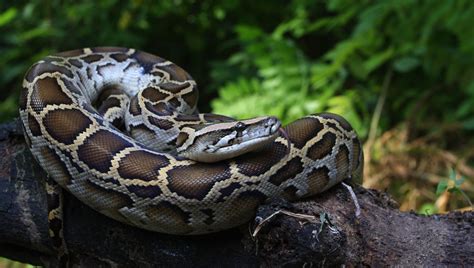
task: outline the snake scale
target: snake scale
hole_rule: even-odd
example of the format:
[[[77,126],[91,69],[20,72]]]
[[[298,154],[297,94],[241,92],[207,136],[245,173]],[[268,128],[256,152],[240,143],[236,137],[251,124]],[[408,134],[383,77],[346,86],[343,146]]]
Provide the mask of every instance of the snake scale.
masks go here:
[[[154,55],[128,48],[99,47],[73,50],[46,57],[33,65],[26,74],[20,99],[20,114],[27,142],[36,160],[61,187],[95,210],[121,222],[153,231],[179,235],[210,233],[240,225],[250,220],[259,204],[272,197],[281,197],[291,201],[319,193],[346,179],[360,176],[363,163],[361,145],[355,132],[346,120],[337,115],[326,113],[303,117],[284,127],[284,132],[278,132],[257,150],[216,162],[196,161],[177,154],[177,148],[200,141],[198,133],[207,132],[214,140],[213,131],[230,135],[226,128],[230,128],[235,137],[211,142],[231,143],[258,119],[238,121],[219,115],[196,113],[197,91],[196,83],[187,72],[171,62]],[[214,147],[208,144],[207,150],[212,153]],[[159,141],[147,142],[148,138],[155,140],[157,135]],[[145,138],[138,141],[130,136]],[[197,135],[192,140],[188,135]]]

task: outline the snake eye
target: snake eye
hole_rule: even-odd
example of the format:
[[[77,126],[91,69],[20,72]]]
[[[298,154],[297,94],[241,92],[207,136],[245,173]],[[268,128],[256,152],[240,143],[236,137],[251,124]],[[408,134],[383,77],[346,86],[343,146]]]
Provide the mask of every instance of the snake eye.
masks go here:
[[[234,127],[234,129],[238,131],[242,131],[245,130],[246,126],[247,125],[241,122],[238,122]]]

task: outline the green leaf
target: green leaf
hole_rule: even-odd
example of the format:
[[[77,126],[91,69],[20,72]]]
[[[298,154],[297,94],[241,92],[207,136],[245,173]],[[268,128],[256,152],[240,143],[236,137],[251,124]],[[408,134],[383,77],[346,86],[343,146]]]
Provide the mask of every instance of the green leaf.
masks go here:
[[[235,27],[236,31],[238,34],[240,39],[244,41],[250,41],[255,39],[261,36],[262,35],[262,31],[259,28],[247,25],[240,25]]]
[[[450,169],[449,172],[449,179],[453,181],[456,181],[456,173],[454,169]]]
[[[7,24],[15,18],[17,13],[17,9],[13,7],[11,8],[10,8],[4,12],[0,14],[0,27]]]
[[[321,224],[320,227],[318,231],[318,236],[321,233],[325,224],[330,224],[328,220],[328,214],[325,212],[324,212],[320,214],[320,220]]]
[[[462,118],[466,116],[471,116],[469,115],[473,113],[472,99],[467,99],[467,101],[465,101],[459,104],[459,105],[457,108],[455,113],[457,118]]]
[[[412,70],[417,67],[420,63],[418,59],[413,57],[403,57],[396,60],[395,61],[393,65],[394,65],[395,70],[396,70],[403,73],[404,72],[408,72]]]
[[[423,213],[428,216],[433,214],[437,212],[437,209],[435,205],[430,203],[426,203],[422,205],[418,211],[420,214],[424,214]]]
[[[367,73],[370,73],[390,59],[393,55],[394,51],[392,48],[390,48],[383,51],[376,54],[375,54],[371,57],[365,62],[364,61],[364,66]]]
[[[436,191],[436,195],[439,195],[446,191],[446,190],[448,186],[448,182],[445,180],[443,180],[438,183]]]

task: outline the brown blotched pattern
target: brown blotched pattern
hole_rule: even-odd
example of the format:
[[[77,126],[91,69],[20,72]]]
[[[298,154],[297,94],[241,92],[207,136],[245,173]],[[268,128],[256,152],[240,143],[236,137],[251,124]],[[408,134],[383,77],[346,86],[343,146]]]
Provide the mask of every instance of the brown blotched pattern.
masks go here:
[[[220,129],[212,125],[210,132],[195,138],[193,132],[179,132],[185,125],[198,130],[217,122],[235,122],[233,118],[211,114],[199,114],[195,109],[198,97],[196,83],[187,72],[171,62],[151,54],[126,48],[100,47],[67,51],[46,58],[33,65],[25,76],[24,88],[20,95],[20,115],[28,144],[41,165],[53,179],[83,202],[100,212],[119,221],[149,230],[174,234],[197,234],[213,232],[242,224],[251,219],[257,207],[268,198],[280,197],[292,200],[318,193],[362,170],[362,151],[360,142],[348,122],[341,117],[333,114],[311,115],[292,122],[284,128],[286,133],[259,150],[235,158],[214,163],[200,163],[162,152],[156,152],[144,147],[141,138],[158,139],[172,148],[187,142],[198,145],[197,140],[211,138],[217,141],[232,132],[231,128]],[[51,235],[56,246],[61,247],[62,220],[50,212]],[[106,122],[121,120],[125,119],[129,133],[123,133]],[[58,210],[57,199],[50,199]],[[134,142],[130,136],[140,139]],[[130,106],[125,110],[126,102]]]
[[[120,53],[116,53],[109,56],[118,62],[122,62],[125,61],[129,59],[129,56],[126,54]]]
[[[262,174],[270,170],[277,163],[287,156],[287,149],[285,145],[277,143],[275,143],[260,152],[252,153],[238,157],[235,161],[237,165],[238,169],[240,173],[246,176],[257,176]],[[263,158],[266,161],[262,161]]]
[[[139,98],[135,97],[131,99],[129,109],[129,113],[132,115],[137,116],[141,114],[142,113],[141,110],[140,106],[138,102],[138,99]]]
[[[337,124],[338,125],[346,131],[349,132],[353,131],[353,130],[350,124],[342,117],[338,115],[330,113],[325,113],[320,115],[322,116],[320,117],[327,119],[333,119]]]
[[[319,141],[315,143],[308,148],[307,154],[311,159],[316,160],[321,159],[331,154],[332,151],[335,145],[337,138],[335,134],[331,132],[326,132]]]
[[[345,145],[341,145],[339,148],[338,152],[335,159],[336,163],[337,175],[338,180],[343,180],[350,177],[350,171],[348,168],[350,164],[349,160],[349,156],[350,152],[349,151]]]
[[[299,149],[303,148],[309,140],[316,136],[323,128],[323,124],[319,122],[317,118],[308,117],[306,118],[299,119],[287,126],[286,130],[288,134],[291,138],[292,143]]]
[[[88,64],[96,62],[102,59],[103,57],[102,55],[96,54],[91,54],[83,57],[81,57],[81,60]]]
[[[75,57],[84,55],[84,50],[82,49],[75,49],[77,50],[73,50],[62,52],[55,54],[55,56],[60,57],[65,57],[63,58],[71,57]]]
[[[165,93],[161,91],[157,88],[151,87],[146,87],[142,92],[142,97],[152,102],[158,102],[156,101],[164,100],[165,98],[170,96],[170,94]]]
[[[41,147],[41,157],[44,164],[49,166],[52,170],[49,175],[53,177],[55,181],[62,185],[62,186],[67,185],[73,180],[68,170],[66,163],[62,161],[58,154],[53,150],[47,147]]]
[[[128,154],[119,161],[119,166],[118,171],[121,177],[126,180],[131,180],[136,179],[141,180],[145,182],[147,181],[156,180],[158,175],[159,170],[169,164],[169,160],[165,157],[160,155],[145,151],[140,150],[138,151],[133,151]]]
[[[64,104],[72,104],[73,100],[65,94],[58,82],[55,78],[47,77],[37,81],[31,95],[30,100],[30,104],[34,111],[38,112],[48,105],[57,104],[55,105]]]
[[[29,71],[25,77],[25,78],[29,83],[33,82],[34,78],[40,76],[44,74],[52,74],[56,73],[62,75],[64,75],[69,78],[73,78],[73,72],[69,69],[66,67],[47,62],[43,62],[45,63],[38,63],[32,66]]]
[[[44,116],[43,120],[43,124],[45,127],[47,132],[57,141],[64,144],[72,144],[77,136],[84,131],[92,124],[92,120],[84,114],[84,112],[78,109],[59,109],[50,111]],[[71,124],[72,121],[75,124]]]
[[[270,182],[277,186],[281,185],[284,182],[288,180],[293,178],[304,170],[303,164],[301,161],[301,157],[294,157],[296,158],[291,159],[287,164],[283,166],[274,174],[270,176],[269,181]]]
[[[72,184],[68,185],[68,189],[73,193],[85,191],[91,194],[87,195],[87,200],[80,198],[82,202],[88,202],[97,211],[105,214],[115,219],[125,223],[131,223],[121,214],[120,210],[127,207],[133,207],[134,203],[132,197],[119,191],[118,191],[98,185],[95,181],[91,180],[86,180],[84,181],[76,181]]]
[[[168,182],[169,180],[168,188],[172,191],[177,193],[182,196],[192,199],[203,200],[212,188],[217,182],[229,179],[231,177],[231,173],[228,164],[224,162],[220,162],[212,164],[197,163],[190,165],[181,167],[177,167],[169,171],[168,172]]]
[[[157,222],[161,222],[164,224],[158,228],[163,230],[172,229],[176,230],[176,234],[187,234],[192,233],[193,229],[189,226],[190,220],[190,214],[191,213],[187,212],[171,202],[163,201],[156,205],[150,205],[149,208],[146,208],[145,212],[149,219],[149,224],[154,224]]]
[[[321,192],[326,186],[329,182],[330,181],[329,172],[330,170],[326,167],[322,167],[320,168],[315,168],[308,174],[309,190],[308,192],[313,194]]]
[[[33,136],[38,136],[42,135],[42,134],[41,130],[40,125],[36,119],[29,113],[28,114],[28,125],[31,132]]]
[[[144,198],[148,198],[152,199],[162,194],[162,190],[159,186],[149,185],[129,185],[125,187],[129,190],[129,191],[137,196]]]
[[[174,123],[171,121],[159,118],[153,117],[149,117],[148,119],[151,124],[159,128],[164,130],[168,130],[174,127]]]
[[[83,162],[89,167],[96,170],[104,173],[108,172],[112,164],[112,160],[117,153],[129,147],[132,147],[132,144],[127,141],[123,139],[118,138],[111,132],[107,130],[99,130],[87,138],[84,143],[79,146],[77,152],[79,160]],[[102,151],[107,151],[107,154],[103,154]]]

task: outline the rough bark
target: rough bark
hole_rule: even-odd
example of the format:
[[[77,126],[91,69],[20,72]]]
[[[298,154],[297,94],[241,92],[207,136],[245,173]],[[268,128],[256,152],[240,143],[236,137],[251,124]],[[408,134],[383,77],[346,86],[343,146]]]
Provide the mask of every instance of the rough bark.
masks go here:
[[[70,252],[71,264],[86,267],[105,266],[138,266],[142,267],[159,266],[218,266],[241,267],[264,266],[301,266],[305,265],[328,266],[345,264],[350,265],[401,265],[405,266],[422,265],[474,265],[474,212],[454,212],[444,215],[427,216],[399,211],[395,202],[386,194],[356,186],[355,191],[361,207],[361,215],[356,218],[353,202],[348,191],[343,186],[337,186],[318,196],[291,204],[280,200],[273,200],[260,207],[254,223],[220,233],[198,236],[174,236],[150,232],[122,224],[106,217],[85,206],[72,196],[66,194],[65,219],[65,237]],[[0,255],[10,258],[38,265],[55,266],[56,256],[48,236],[46,197],[43,182],[45,174],[35,162],[24,141],[19,125],[16,121],[0,126]],[[250,235],[257,228],[256,237]]]

